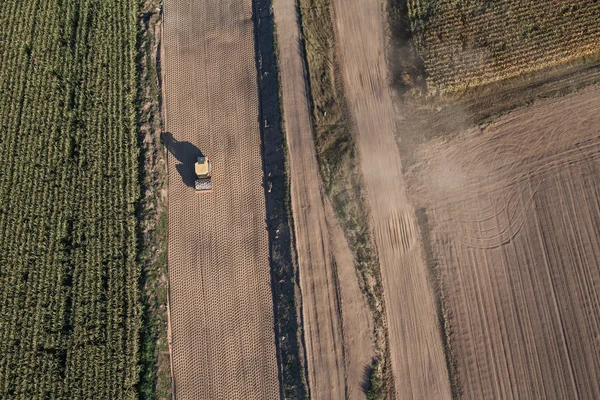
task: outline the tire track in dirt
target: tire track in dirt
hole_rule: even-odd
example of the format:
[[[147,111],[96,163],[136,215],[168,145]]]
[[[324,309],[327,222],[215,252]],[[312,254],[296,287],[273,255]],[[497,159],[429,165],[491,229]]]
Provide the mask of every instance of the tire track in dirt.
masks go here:
[[[322,191],[313,135],[308,97],[307,78],[302,57],[302,47],[296,1],[292,0],[274,0],[273,7],[279,47],[279,71],[281,79],[284,123],[289,154],[289,174],[291,181],[291,196],[303,313],[304,335],[306,346],[309,391],[312,399],[365,399],[365,394],[361,389],[365,367],[369,366],[374,353],[371,331],[373,327],[365,298],[359,287],[352,254],[330,206],[326,206]]]
[[[600,397],[600,318],[600,196],[600,154],[597,150],[600,143],[600,87],[593,88],[562,98],[548,100],[502,118],[482,132],[471,131],[450,140],[436,140],[420,149],[418,166],[410,173],[416,196],[429,210],[434,250],[438,259],[451,330],[451,343],[464,398],[496,398],[595,399]],[[506,236],[507,226],[520,227]],[[438,180],[441,173],[453,179]]]
[[[251,0],[202,1],[168,0],[164,6],[163,75],[166,116],[165,144],[168,150],[169,200],[169,241],[168,245],[174,388],[176,397],[182,399],[275,399],[279,397],[268,252],[268,245],[258,115],[258,102]],[[201,152],[210,156],[213,164],[213,193],[196,194],[193,187],[195,159]]]
[[[346,399],[350,400],[357,399],[365,399],[364,389],[368,378],[365,373],[374,355],[373,318],[359,285],[357,273],[352,252],[349,247],[339,223],[329,202],[325,200],[325,215],[336,268],[340,297],[343,325],[343,333],[345,356]]]
[[[366,185],[373,218],[373,228],[380,261],[386,306],[391,361],[396,397],[400,399],[423,398],[447,399],[451,397],[449,379],[436,314],[434,295],[429,283],[415,211],[407,199],[401,163],[395,137],[395,116],[389,85],[388,66],[384,56],[386,42],[383,31],[386,21],[383,16],[384,5],[382,1],[368,2],[361,0],[334,1],[334,23],[336,27],[336,38],[346,96],[355,125],[361,167]]]

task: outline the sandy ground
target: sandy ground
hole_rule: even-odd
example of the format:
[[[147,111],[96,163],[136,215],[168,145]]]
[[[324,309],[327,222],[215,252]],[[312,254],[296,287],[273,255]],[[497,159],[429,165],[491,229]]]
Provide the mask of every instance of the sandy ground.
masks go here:
[[[433,291],[429,284],[415,212],[406,197],[402,168],[395,138],[395,121],[384,49],[385,43],[383,29],[387,21],[383,17],[384,1],[370,2],[361,0],[333,1],[337,43],[346,95],[355,125],[358,148],[372,212],[375,240],[380,260],[385,296],[390,346],[390,354],[397,399],[450,399],[450,387],[437,319]]]
[[[437,139],[423,146],[418,154],[418,162],[411,174],[410,182],[418,201],[427,209],[433,250],[441,275],[451,331],[450,342],[457,367],[458,382],[466,399],[600,399],[600,229],[600,88],[596,87],[563,98],[548,100],[530,108],[509,114],[482,131],[474,129],[451,139]]]
[[[279,70],[282,88],[284,123],[289,153],[289,172],[291,183],[291,195],[303,312],[304,336],[306,347],[309,391],[312,399],[364,399],[365,395],[361,388],[365,369],[369,364],[373,355],[372,324],[366,301],[359,288],[352,254],[330,207],[325,206],[317,163],[306,83],[306,76],[302,59],[299,24],[295,0],[274,0],[273,7],[277,31],[279,51]]]
[[[166,132],[164,138],[168,151],[169,195],[169,252],[170,304],[175,396],[180,399],[274,399],[279,397],[268,252],[258,113],[258,105],[251,0],[198,1],[169,0],[164,3],[164,57],[162,61],[166,108]],[[213,163],[213,193],[196,194],[193,187],[195,157],[201,152],[209,155]]]

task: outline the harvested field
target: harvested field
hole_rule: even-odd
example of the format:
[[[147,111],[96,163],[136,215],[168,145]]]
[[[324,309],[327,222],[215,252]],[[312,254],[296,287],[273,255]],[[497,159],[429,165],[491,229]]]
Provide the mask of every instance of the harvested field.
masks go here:
[[[499,1],[478,0],[466,2],[446,0],[408,0],[406,10],[413,43],[423,60],[429,94],[444,94],[458,91],[521,75],[525,73],[576,61],[583,57],[600,54],[598,43],[600,39],[600,3],[595,0],[573,0],[566,2],[558,2],[553,0]]]
[[[169,263],[174,389],[178,399],[273,399],[279,396],[268,251],[261,151],[258,117],[258,101],[251,1],[191,2],[180,0],[168,0],[164,7],[164,54],[163,61],[166,122],[165,144],[168,150],[169,196]],[[213,193],[196,194],[193,187],[195,158],[201,152],[210,156],[213,164]]]
[[[334,22],[344,87],[355,129],[358,150],[373,217],[372,226],[380,260],[386,306],[391,364],[396,398],[447,399],[451,397],[448,375],[436,314],[435,301],[422,251],[421,239],[415,213],[406,196],[402,167],[395,138],[395,113],[389,81],[388,67],[385,57],[383,2],[366,2],[362,0],[349,0],[344,2],[334,1]]]
[[[290,0],[275,0],[273,9],[277,30],[284,124],[289,152],[289,168],[291,196],[300,284],[302,295],[303,325],[306,351],[309,391],[312,399],[360,399],[366,397],[362,390],[365,369],[369,366],[373,356],[372,323],[366,301],[360,289],[352,254],[331,208],[326,206],[321,184],[312,129],[306,72],[302,58],[299,21],[295,2]]]
[[[417,154],[417,164],[410,172],[411,187],[420,206],[426,209],[433,256],[441,280],[450,336],[450,345],[460,387],[465,398],[600,399],[600,245],[600,130],[600,87],[596,86],[575,94],[542,102],[535,106],[507,115],[483,130],[473,129],[449,139],[436,139],[421,147]]]

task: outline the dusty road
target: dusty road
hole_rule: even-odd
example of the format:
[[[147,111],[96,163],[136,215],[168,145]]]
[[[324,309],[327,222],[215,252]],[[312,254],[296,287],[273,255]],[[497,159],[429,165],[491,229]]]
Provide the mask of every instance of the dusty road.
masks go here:
[[[375,354],[373,332],[373,317],[359,285],[353,254],[348,244],[332,208],[326,199],[325,204],[325,215],[328,228],[328,235],[334,258],[337,275],[337,287],[339,294],[343,326],[344,353],[345,357],[344,374],[346,382],[346,391],[344,399],[353,400],[367,398],[364,389],[368,379],[365,372],[370,365]],[[315,374],[325,374],[325,371],[315,371]],[[327,397],[312,397],[316,399],[327,399]]]
[[[303,311],[304,335],[306,346],[309,391],[312,399],[332,400],[337,399],[364,399],[365,395],[361,389],[365,367],[369,365],[373,354],[372,325],[365,299],[359,288],[352,254],[330,208],[326,209],[321,187],[311,122],[305,71],[301,51],[299,23],[295,0],[273,0],[279,50],[279,70],[281,81],[284,119],[289,155],[289,171],[291,183],[291,194]]]
[[[199,1],[167,0],[164,5],[163,73],[166,114],[165,144],[168,149],[169,197],[169,269],[173,359],[175,394],[178,399],[275,399],[279,397],[268,252],[259,124],[252,14],[252,2],[248,0]],[[209,155],[213,163],[213,193],[196,194],[193,187],[195,158],[200,152]]]
[[[476,128],[453,139],[432,141],[421,149],[410,182],[421,204],[427,208],[430,222],[432,246],[439,263],[452,333],[451,343],[457,367],[457,377],[466,399],[600,399],[600,184],[600,87],[566,97],[549,100],[527,109],[509,114],[481,132]]]
[[[385,39],[383,29],[387,22],[382,15],[384,1],[345,0],[333,2],[337,45],[346,95],[355,125],[358,148],[373,218],[373,230],[380,261],[386,304],[391,362],[397,399],[447,399],[451,396],[448,374],[437,319],[433,292],[428,281],[428,273],[423,254],[421,240],[414,209],[407,200],[401,163],[394,135],[396,127],[385,54]]]

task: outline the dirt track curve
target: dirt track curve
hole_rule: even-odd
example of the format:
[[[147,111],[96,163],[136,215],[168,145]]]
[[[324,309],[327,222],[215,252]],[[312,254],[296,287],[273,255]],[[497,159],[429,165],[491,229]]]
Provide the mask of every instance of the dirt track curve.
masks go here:
[[[311,122],[305,71],[303,62],[297,6],[295,0],[275,0],[273,9],[276,23],[279,51],[279,61],[285,129],[289,153],[289,171],[291,183],[291,196],[302,299],[304,332],[306,347],[309,391],[313,400],[364,399],[365,395],[361,388],[365,368],[369,365],[373,355],[372,324],[366,301],[359,287],[353,257],[331,208],[325,204],[321,187]]]
[[[431,229],[432,246],[439,263],[452,333],[451,343],[457,367],[457,376],[465,399],[600,399],[600,393],[600,104],[600,86],[565,98],[548,100],[530,108],[509,114],[482,131],[476,128],[453,139],[432,141],[421,149],[411,185],[428,212]]]
[[[167,0],[164,5],[163,72],[166,114],[165,144],[168,149],[169,199],[169,264],[172,341],[175,394],[178,399],[275,399],[279,397],[273,318],[273,307],[270,281],[259,124],[252,14],[252,2],[248,0],[195,1]],[[201,152],[210,156],[213,163],[213,193],[196,194],[193,187],[195,158]]]
[[[401,163],[395,139],[395,118],[385,53],[386,42],[383,31],[386,21],[383,16],[384,1],[349,0],[333,2],[337,46],[340,56],[341,70],[345,86],[345,92],[356,128],[357,143],[373,218],[373,228],[380,261],[386,304],[391,362],[397,399],[447,399],[451,397],[449,379],[436,314],[434,295],[429,283],[415,211],[407,199]]]

